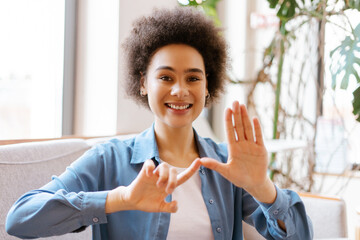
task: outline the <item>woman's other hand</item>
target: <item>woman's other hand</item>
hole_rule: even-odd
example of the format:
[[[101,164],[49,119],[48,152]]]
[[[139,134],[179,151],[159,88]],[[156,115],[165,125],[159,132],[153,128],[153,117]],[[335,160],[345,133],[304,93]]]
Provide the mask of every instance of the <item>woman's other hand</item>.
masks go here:
[[[244,189],[261,202],[270,203],[274,202],[276,195],[276,191],[275,187],[267,175],[268,159],[268,155],[263,140],[260,124],[257,118],[253,118],[254,130],[252,126],[245,106],[240,104],[236,100],[233,104],[232,109],[228,108],[225,113],[225,120],[228,145],[228,159],[227,163],[222,163],[210,158],[203,158],[200,160],[203,166],[216,171],[235,185]]]
[[[128,187],[121,186],[109,192],[107,197],[105,209],[106,213],[111,213],[126,210],[139,210],[147,212],[168,212],[173,213],[177,211],[177,201],[166,202],[165,198],[174,191],[175,188],[186,181],[199,169],[200,165],[199,159],[196,159],[186,170],[179,174],[178,175],[176,169],[165,163],[161,163],[156,169],[153,160],[146,160],[140,172],[134,181]]]

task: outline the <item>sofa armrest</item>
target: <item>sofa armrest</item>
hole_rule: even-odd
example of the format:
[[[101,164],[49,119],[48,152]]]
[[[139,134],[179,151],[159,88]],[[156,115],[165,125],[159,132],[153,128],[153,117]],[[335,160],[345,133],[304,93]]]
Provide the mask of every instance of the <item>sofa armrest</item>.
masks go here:
[[[336,197],[330,197],[316,194],[304,193],[298,193],[302,200],[305,206],[307,214],[310,218],[312,222],[314,231],[314,239],[329,238],[344,238],[348,237],[347,226],[346,209],[346,205],[343,199]],[[243,226],[244,238],[247,240],[260,240],[264,239],[256,230],[255,228],[243,222]]]
[[[64,140],[56,140],[50,141],[22,143],[0,146],[0,190],[2,194],[0,198],[0,239],[16,239],[5,233],[5,224],[7,213],[15,201],[22,195],[28,191],[39,188],[50,181],[52,175],[59,175],[65,171],[66,167],[83,154],[87,150],[91,148],[84,140],[78,139],[66,139]],[[87,230],[81,233],[67,234],[63,236],[48,238],[51,239],[72,239],[70,240],[91,239],[91,228],[87,228]]]

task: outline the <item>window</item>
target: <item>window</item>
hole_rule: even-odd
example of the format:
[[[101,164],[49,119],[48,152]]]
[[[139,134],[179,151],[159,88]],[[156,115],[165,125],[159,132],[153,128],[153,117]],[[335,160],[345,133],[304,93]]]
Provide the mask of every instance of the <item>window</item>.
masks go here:
[[[0,139],[39,138],[60,137],[62,133],[62,114],[63,78],[65,15],[65,0],[31,0],[9,0],[0,2],[0,32],[1,36],[0,47]]]

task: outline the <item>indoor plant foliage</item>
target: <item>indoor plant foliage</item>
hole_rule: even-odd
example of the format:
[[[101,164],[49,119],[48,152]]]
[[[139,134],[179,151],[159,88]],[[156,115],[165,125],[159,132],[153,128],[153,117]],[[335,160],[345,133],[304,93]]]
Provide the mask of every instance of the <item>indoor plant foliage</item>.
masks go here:
[[[318,120],[322,113],[323,96],[325,87],[324,81],[326,69],[329,65],[332,79],[332,89],[336,92],[339,88],[347,89],[350,82],[358,84],[353,94],[353,112],[357,120],[360,121],[360,25],[354,27],[346,16],[346,11],[357,11],[360,18],[360,0],[344,0],[340,1],[312,0],[267,0],[270,7],[274,9],[279,20],[279,27],[270,44],[265,50],[263,55],[262,66],[259,70],[256,79],[251,80],[247,103],[249,110],[259,117],[266,130],[272,127],[271,138],[276,139],[294,139],[303,140],[309,144],[306,149],[282,152],[277,154],[272,154],[269,169],[270,177],[282,187],[290,187],[308,191],[313,190],[313,175],[316,162],[316,145]],[[328,23],[337,27],[340,35],[345,36],[340,44],[330,51],[330,64],[324,63],[325,27]],[[216,5],[218,0],[197,1],[193,0],[188,0],[186,5],[202,8],[205,13],[209,12],[212,17],[216,16]],[[234,84],[242,84],[250,82],[236,79],[229,79]],[[316,105],[314,113],[309,117],[309,105]],[[315,103],[310,103],[306,100],[312,95],[316,95]],[[271,92],[270,97],[264,97],[263,92]],[[334,16],[344,19],[342,21],[334,20]],[[309,93],[309,88],[316,90]]]
[[[216,7],[217,3],[221,0],[178,0],[179,5],[182,6],[188,6],[195,7],[199,9],[204,12],[207,16],[211,17],[217,26],[220,26],[221,24],[217,14]]]
[[[269,83],[274,91],[273,130],[273,138],[294,139],[303,139],[310,143],[308,149],[298,159],[308,159],[301,165],[307,169],[299,178],[294,177],[296,171],[292,171],[296,156],[291,152],[286,153],[279,157],[272,155],[270,165],[271,177],[280,172],[281,180],[285,187],[292,185],[310,191],[313,187],[312,175],[315,168],[317,131],[318,120],[322,113],[323,95],[325,91],[325,77],[324,48],[325,26],[330,24],[336,27],[340,35],[345,37],[340,44],[330,52],[330,71],[332,79],[332,88],[335,92],[338,88],[347,89],[352,80],[357,86],[353,93],[353,113],[358,121],[360,121],[360,79],[359,75],[360,69],[360,25],[353,26],[346,15],[347,11],[356,11],[360,18],[360,1],[329,1],[321,0],[317,1],[293,0],[268,0],[270,7],[274,9],[279,20],[279,27],[272,42],[264,52],[263,67],[259,72],[258,77],[254,83],[248,98],[248,105],[253,105],[256,109],[257,103],[253,96],[258,83]],[[307,107],[304,103],[308,97],[304,93],[314,81],[317,95],[316,106],[316,112],[314,118],[305,115],[303,110]],[[309,65],[316,69],[317,75],[309,78],[304,75]],[[316,53],[311,54],[307,57],[298,51],[310,51],[312,46],[316,45]],[[289,102],[281,98],[288,93],[288,99],[293,100],[294,106],[288,108]],[[318,59],[317,64],[307,64],[315,54]],[[310,41],[312,35],[318,36],[317,42]],[[302,62],[297,59],[299,55],[303,58]],[[299,66],[298,70],[290,64]],[[331,162],[333,156],[326,161]],[[291,92],[291,87],[297,90]],[[333,20],[335,15],[338,20]],[[286,101],[286,105],[281,103]]]
[[[304,15],[308,17],[302,24],[315,18],[321,23],[333,24],[339,27],[339,31],[343,31],[345,36],[340,45],[331,51],[330,55],[332,59],[331,63],[332,83],[333,90],[337,87],[338,80],[341,79],[340,88],[345,89],[349,86],[349,81],[353,80],[357,81],[358,87],[353,93],[353,112],[357,117],[357,121],[360,121],[360,74],[360,24],[356,26],[353,26],[346,16],[346,10],[355,10],[360,11],[360,0],[329,1],[325,0],[307,0],[309,1],[303,0],[268,0],[270,7],[277,10],[277,15],[280,20],[280,33],[288,40],[293,36],[291,31],[287,30],[286,25],[293,20]],[[331,17],[335,15],[342,16],[345,20],[345,26],[332,21]]]

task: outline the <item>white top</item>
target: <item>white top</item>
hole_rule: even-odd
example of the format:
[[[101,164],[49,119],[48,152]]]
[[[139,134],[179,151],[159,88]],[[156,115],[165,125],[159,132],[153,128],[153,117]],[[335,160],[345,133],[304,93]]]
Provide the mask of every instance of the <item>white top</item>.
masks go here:
[[[187,181],[175,189],[172,195],[172,200],[176,200],[178,203],[178,212],[171,214],[169,230],[167,240],[180,240],[186,239],[209,240],[214,239],[209,216],[201,191],[201,180],[198,171]],[[176,168],[179,173],[185,170],[185,168]]]

